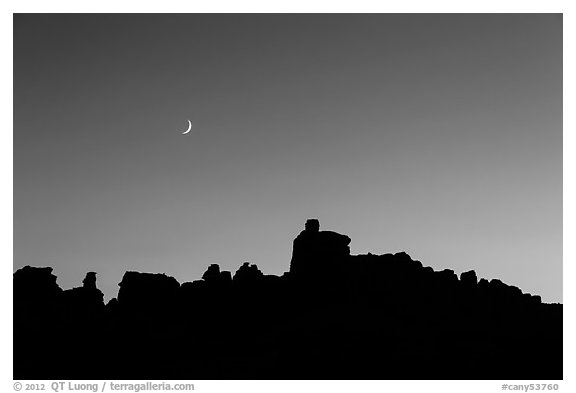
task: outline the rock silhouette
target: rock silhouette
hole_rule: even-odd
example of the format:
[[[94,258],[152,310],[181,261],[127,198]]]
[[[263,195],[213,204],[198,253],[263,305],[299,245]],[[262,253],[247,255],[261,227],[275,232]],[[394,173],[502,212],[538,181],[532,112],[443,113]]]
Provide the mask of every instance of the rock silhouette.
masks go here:
[[[292,277],[299,279],[304,279],[317,280],[332,272],[340,272],[343,263],[347,261],[350,254],[349,244],[352,240],[347,236],[330,231],[319,231],[320,225],[318,219],[308,219],[305,225],[305,228],[296,238],[293,243],[293,253],[290,265],[290,273]]]
[[[479,279],[474,271],[463,272],[459,277],[451,270],[435,271],[404,253],[377,255],[350,255],[350,237],[333,232],[321,231],[318,220],[310,219],[294,241],[290,270],[281,276],[265,275],[254,265],[245,261],[236,272],[222,271],[217,264],[210,265],[200,280],[182,283],[165,274],[126,272],[120,282],[118,296],[104,305],[102,293],[97,289],[96,272],[87,273],[82,286],[64,291],[59,287],[50,267],[25,267],[14,272],[14,379],[508,379],[562,379],[562,304],[542,304],[540,297],[526,293],[497,279]]]

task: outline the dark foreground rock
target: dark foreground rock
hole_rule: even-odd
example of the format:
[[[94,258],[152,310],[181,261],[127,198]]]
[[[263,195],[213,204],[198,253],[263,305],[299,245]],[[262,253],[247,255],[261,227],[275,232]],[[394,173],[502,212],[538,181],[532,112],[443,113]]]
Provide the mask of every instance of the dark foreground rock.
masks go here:
[[[95,272],[88,273],[82,286],[64,291],[58,286],[52,269],[26,266],[14,273],[14,379],[508,379],[562,379],[562,304],[543,304],[539,298],[498,280],[478,279],[474,271],[464,272],[459,277],[450,269],[437,272],[404,253],[377,255],[350,255],[349,237],[328,231],[320,231],[318,220],[309,220],[304,231],[295,239],[290,271],[280,277],[263,274],[256,265],[245,263],[233,274],[213,263],[200,280],[180,284],[175,278],[162,274],[126,272],[120,283],[119,295],[104,306],[102,293],[97,289]]]

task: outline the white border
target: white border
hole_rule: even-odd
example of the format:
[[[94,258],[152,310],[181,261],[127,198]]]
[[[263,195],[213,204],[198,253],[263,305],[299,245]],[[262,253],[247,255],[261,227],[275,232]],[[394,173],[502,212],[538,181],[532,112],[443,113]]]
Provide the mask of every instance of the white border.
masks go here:
[[[1,215],[2,223],[1,251],[6,263],[2,279],[0,302],[4,315],[9,315],[1,325],[2,335],[1,371],[3,386],[1,391],[13,391],[12,370],[12,157],[12,13],[54,13],[58,12],[143,13],[155,12],[198,13],[222,12],[231,13],[316,13],[320,12],[341,13],[401,13],[405,12],[434,13],[479,13],[501,12],[506,13],[564,13],[564,19],[564,216],[564,332],[576,332],[574,321],[574,287],[571,282],[574,277],[573,264],[576,260],[574,245],[574,203],[576,196],[574,181],[574,124],[572,112],[574,107],[573,91],[574,83],[573,71],[576,67],[574,60],[574,26],[573,7],[569,1],[501,1],[487,0],[480,2],[450,1],[416,1],[378,2],[366,0],[345,1],[325,0],[321,1],[297,0],[283,2],[235,0],[203,2],[166,0],[159,2],[104,0],[89,2],[53,0],[49,1],[8,1],[2,3],[1,36],[3,60],[2,87],[2,128],[0,144],[2,151],[1,177],[3,186]],[[348,392],[358,389],[363,392],[406,392],[410,391],[429,392],[500,392],[502,382],[511,383],[515,381],[282,381],[194,381],[197,391],[275,392],[314,391],[325,389],[336,392]],[[576,391],[576,385],[573,380],[576,368],[574,360],[574,339],[572,334],[564,334],[564,381],[559,382],[561,391]],[[517,381],[518,384],[537,383],[543,381]]]

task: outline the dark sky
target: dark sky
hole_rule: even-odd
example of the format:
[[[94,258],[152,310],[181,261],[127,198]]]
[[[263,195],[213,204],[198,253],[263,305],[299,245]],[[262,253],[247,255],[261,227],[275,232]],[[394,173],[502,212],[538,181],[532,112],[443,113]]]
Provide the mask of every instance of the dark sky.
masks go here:
[[[54,267],[62,288],[78,287],[87,271],[98,271],[98,284],[108,298],[115,296],[124,270],[164,272],[183,282],[199,279],[211,262],[233,272],[245,261],[256,263],[265,274],[280,274],[289,269],[292,241],[309,217],[319,218],[322,228],[350,235],[352,254],[404,251],[436,269],[450,268],[458,273],[474,268],[480,277],[500,279],[552,302],[562,300],[562,16],[558,14],[338,14],[326,15],[265,14],[19,15],[14,16],[14,270],[26,265]],[[194,125],[190,134],[182,135],[190,118]]]

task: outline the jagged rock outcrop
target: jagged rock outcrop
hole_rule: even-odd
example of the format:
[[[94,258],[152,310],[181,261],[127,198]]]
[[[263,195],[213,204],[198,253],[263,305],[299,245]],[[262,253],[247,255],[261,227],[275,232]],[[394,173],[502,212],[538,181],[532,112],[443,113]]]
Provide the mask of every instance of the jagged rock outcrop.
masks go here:
[[[470,288],[474,287],[477,285],[478,281],[476,273],[473,269],[469,271],[461,273],[460,278],[461,283],[462,282],[463,286]]]
[[[63,291],[57,284],[57,277],[52,274],[53,269],[49,267],[33,267],[27,266],[14,273],[14,352],[15,374],[25,379],[32,378],[48,378],[59,373],[63,368],[78,378],[99,375],[88,370],[96,370],[101,360],[96,354],[105,336],[103,332],[106,321],[102,292],[96,287],[96,273],[89,272],[83,282],[83,286]],[[69,356],[74,353],[78,356]],[[83,352],[78,352],[81,347]]]
[[[232,278],[230,271],[220,271],[220,266],[217,264],[211,264],[203,275],[202,278],[204,281],[210,284],[223,284],[231,282]]]
[[[350,255],[350,250],[349,246],[351,239],[345,235],[330,231],[319,231],[320,225],[318,219],[308,219],[305,225],[305,229],[294,239],[292,258],[290,264],[290,276],[294,279],[315,281],[318,283],[332,279],[336,279],[342,272],[343,265],[348,259]]]
[[[258,268],[256,265],[245,262],[236,272],[232,280],[236,283],[253,283],[264,276],[262,272]]]
[[[62,311],[67,319],[72,319],[70,326],[71,329],[83,325],[90,325],[92,330],[98,327],[102,324],[103,314],[105,310],[104,295],[96,286],[96,272],[88,272],[83,281],[83,286],[63,291],[62,302]]]
[[[478,278],[473,270],[458,275],[451,269],[437,271],[411,258],[406,252],[378,255],[350,255],[350,238],[330,231],[319,231],[319,220],[311,219],[295,240],[289,273],[281,276],[265,275],[254,265],[245,261],[233,275],[216,264],[210,265],[200,280],[182,283],[167,275],[129,271],[124,274],[117,297],[104,306],[94,271],[87,274],[81,287],[61,291],[50,268],[25,267],[14,273],[14,379],[398,379],[562,379],[562,304],[543,304],[539,296],[526,293],[497,279]]]
[[[14,273],[13,280],[13,286],[15,305],[17,305],[21,302],[39,303],[38,304],[56,301],[62,295],[62,290],[57,283],[57,277],[52,273],[53,269],[50,267],[37,267],[25,266]]]
[[[85,288],[89,290],[97,289],[96,286],[96,272],[88,272],[83,280],[83,288]]]
[[[104,295],[96,286],[96,272],[88,272],[83,281],[83,286],[64,291],[64,299],[69,307],[73,307],[84,312],[94,312],[101,311],[104,306]]]
[[[164,310],[169,310],[176,301],[177,295],[180,288],[179,282],[175,278],[165,274],[143,273],[133,271],[129,271],[124,274],[121,282],[118,284],[120,288],[117,297],[119,309],[128,310],[141,314],[158,313]]]

